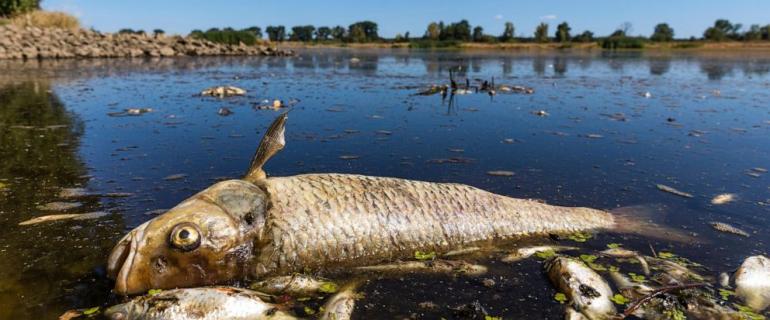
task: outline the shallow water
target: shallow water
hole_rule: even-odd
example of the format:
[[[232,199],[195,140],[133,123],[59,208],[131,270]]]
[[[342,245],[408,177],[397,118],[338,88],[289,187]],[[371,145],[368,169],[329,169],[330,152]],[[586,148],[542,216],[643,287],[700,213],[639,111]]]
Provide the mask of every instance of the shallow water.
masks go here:
[[[769,252],[770,173],[746,174],[770,166],[770,61],[766,53],[573,53],[435,52],[323,50],[306,52],[295,58],[186,58],[155,60],[92,60],[88,61],[0,62],[0,267],[0,319],[54,318],[66,310],[114,303],[104,265],[110,249],[125,232],[152,217],[152,210],[168,208],[217,180],[242,175],[261,135],[279,111],[254,109],[266,99],[299,100],[290,113],[286,148],[267,164],[269,174],[278,176],[312,172],[341,172],[467,184],[514,197],[540,199],[552,204],[605,208],[654,203],[668,207],[662,223],[696,233],[702,244],[685,245],[632,236],[599,234],[580,246],[590,253],[613,241],[646,253],[651,249],[672,251],[718,272],[734,270],[746,256]],[[508,266],[487,255],[473,259],[492,267],[483,277],[415,276],[386,277],[366,283],[355,313],[357,318],[459,318],[451,308],[476,301],[492,316],[560,319],[563,312],[537,258]],[[18,226],[19,222],[45,214],[35,207],[56,200],[60,188],[83,187],[96,193],[128,192],[133,195],[123,198],[93,196],[78,200],[84,205],[70,212],[108,211],[113,214],[97,219]],[[414,95],[421,87],[448,82],[448,70],[458,70],[459,77],[494,79],[496,83],[531,86],[535,94],[457,95],[454,99]],[[200,90],[218,84],[232,84],[249,90],[248,96],[224,99],[195,97]],[[727,222],[751,233],[750,239],[714,231],[706,224],[711,221]],[[711,206],[710,199],[719,193],[736,193],[738,201],[722,206]],[[154,109],[140,116],[115,117],[107,114],[140,106]],[[657,190],[655,184],[664,184],[695,195],[688,199]],[[511,178],[486,175],[490,170],[513,170]],[[428,300],[439,306],[431,311],[417,306]],[[435,159],[462,158],[462,163],[436,163]],[[235,113],[225,117],[216,114],[221,106]],[[163,180],[171,174],[187,174],[182,180]],[[496,280],[491,288],[481,285],[484,278]],[[549,113],[543,118],[532,113],[540,109]],[[359,156],[352,160],[339,159],[343,155]],[[555,242],[549,239],[535,239],[530,242]]]

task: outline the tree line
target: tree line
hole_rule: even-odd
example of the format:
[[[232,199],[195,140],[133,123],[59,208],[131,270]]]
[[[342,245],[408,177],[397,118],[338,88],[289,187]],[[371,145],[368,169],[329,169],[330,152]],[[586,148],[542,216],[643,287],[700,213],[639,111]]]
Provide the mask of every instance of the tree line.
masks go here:
[[[566,43],[577,42],[599,42],[604,48],[629,48],[640,47],[646,42],[667,42],[676,40],[674,29],[666,23],[660,23],[656,25],[649,36],[630,36],[631,23],[623,23],[610,35],[599,37],[589,30],[576,33],[567,22],[561,22],[552,29],[550,25],[544,22],[537,25],[532,36],[517,35],[513,22],[505,22],[503,32],[498,35],[492,35],[485,32],[482,26],[472,26],[466,19],[457,22],[447,23],[441,21],[429,23],[423,35],[412,38],[409,32],[398,34],[393,39],[386,39],[379,36],[377,23],[370,21],[359,21],[344,27],[340,25],[334,26],[321,26],[305,25],[293,26],[289,31],[284,25],[269,25],[263,30],[256,26],[239,30],[228,28],[221,29],[213,28],[205,31],[195,30],[191,32],[192,36],[218,42],[236,44],[240,42],[251,44],[265,38],[275,42],[287,41],[310,42],[352,42],[356,43],[377,42],[471,42],[486,43],[531,42],[543,43],[552,42]],[[702,38],[679,39],[679,40],[742,41],[770,40],[770,24],[763,26],[755,24],[744,30],[743,25],[739,23],[734,24],[725,19],[719,19],[704,31]]]

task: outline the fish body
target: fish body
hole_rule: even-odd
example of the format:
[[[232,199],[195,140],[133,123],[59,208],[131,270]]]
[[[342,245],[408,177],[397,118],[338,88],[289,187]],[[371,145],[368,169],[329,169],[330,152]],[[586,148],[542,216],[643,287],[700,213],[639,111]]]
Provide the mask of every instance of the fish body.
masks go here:
[[[219,319],[240,320],[255,320],[270,319],[281,320],[296,319],[295,317],[280,310],[275,305],[262,301],[257,292],[244,289],[229,287],[207,287],[203,288],[178,289],[163,291],[154,295],[142,296],[125,303],[108,308],[105,312],[106,318],[112,320],[211,320]]]
[[[250,286],[251,289],[261,292],[275,295],[288,294],[294,296],[307,296],[316,294],[322,291],[330,291],[332,292],[337,290],[337,285],[332,282],[323,280],[302,274],[292,274],[294,275],[272,277],[255,283]]]
[[[517,262],[526,259],[539,252],[557,252],[564,251],[577,250],[577,247],[561,246],[553,246],[546,245],[542,246],[535,246],[520,248],[515,249],[515,250],[501,259],[504,262]]]
[[[746,258],[735,274],[736,295],[742,298],[746,303],[746,305],[757,311],[761,311],[770,307],[770,259],[764,256],[759,255]]]
[[[587,318],[592,320],[601,319],[609,319],[617,313],[613,303],[610,299],[613,295],[611,289],[605,280],[598,274],[582,262],[573,258],[562,256],[557,256],[547,262],[546,269],[549,278],[556,287],[570,299],[570,306]]]
[[[355,301],[359,296],[355,289],[359,284],[355,282],[345,286],[337,293],[331,297],[329,299],[324,305],[318,319],[321,320],[347,320],[351,319],[355,306]]]
[[[741,236],[746,237],[750,237],[750,234],[745,231],[726,223],[720,222],[711,222],[709,223],[712,227],[712,228],[716,230],[721,232],[730,233]]]
[[[369,266],[357,267],[356,270],[367,272],[380,272],[403,273],[429,273],[460,274],[472,276],[476,276],[481,275],[487,272],[487,267],[482,265],[472,264],[464,261],[450,260],[429,260],[427,261],[407,261]]]
[[[189,198],[167,212],[137,227],[120,240],[108,259],[108,274],[116,280],[115,291],[121,294],[137,294],[153,288],[170,288],[209,285],[244,279],[261,279],[300,272],[314,272],[328,269],[366,266],[413,257],[416,251],[434,252],[438,255],[482,241],[590,230],[606,230],[641,233],[661,237],[667,230],[637,217],[639,212],[610,212],[590,208],[557,206],[495,194],[464,184],[426,182],[395,178],[333,173],[308,174],[285,177],[268,177],[261,167],[272,155],[283,148],[285,113],[270,126],[244,178],[219,182]]]

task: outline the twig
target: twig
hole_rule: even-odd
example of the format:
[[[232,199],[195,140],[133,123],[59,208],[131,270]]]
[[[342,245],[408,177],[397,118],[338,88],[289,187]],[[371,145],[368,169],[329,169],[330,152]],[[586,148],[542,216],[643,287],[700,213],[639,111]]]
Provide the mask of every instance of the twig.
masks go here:
[[[640,299],[636,302],[628,307],[624,312],[621,319],[624,319],[632,314],[640,307],[651,300],[658,296],[672,291],[692,288],[706,286],[710,284],[706,283],[695,283],[693,284],[686,284],[673,286],[663,287],[656,290],[647,295]]]
[[[651,243],[648,242],[649,247],[652,253],[655,258],[658,258],[657,254],[653,247]]]

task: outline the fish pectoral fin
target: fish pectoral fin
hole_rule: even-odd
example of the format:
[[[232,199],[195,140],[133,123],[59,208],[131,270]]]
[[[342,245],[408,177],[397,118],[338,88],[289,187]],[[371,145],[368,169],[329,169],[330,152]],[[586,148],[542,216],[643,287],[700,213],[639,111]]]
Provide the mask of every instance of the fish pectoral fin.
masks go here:
[[[285,112],[277,117],[270,126],[263,137],[253,157],[248,170],[243,180],[253,182],[267,178],[266,177],[266,173],[263,168],[264,164],[279,151],[283,149],[285,145],[285,126],[288,116],[288,112]]]

